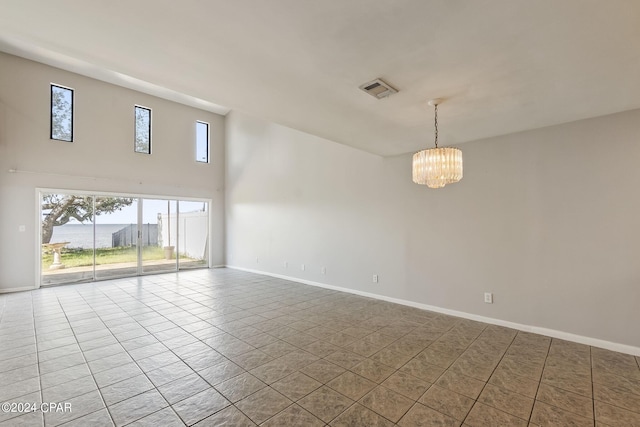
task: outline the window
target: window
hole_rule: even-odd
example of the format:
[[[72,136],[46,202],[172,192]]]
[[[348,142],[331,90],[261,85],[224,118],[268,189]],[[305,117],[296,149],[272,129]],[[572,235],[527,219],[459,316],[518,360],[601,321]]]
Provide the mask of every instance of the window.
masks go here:
[[[209,124],[205,122],[197,121],[196,124],[196,161],[205,163],[209,163]]]
[[[151,109],[140,106],[135,106],[135,152],[140,153],[151,154]]]
[[[210,201],[205,199],[162,199],[132,194],[115,194],[78,191],[70,192],[42,189],[40,193],[40,230],[42,253],[40,257],[40,276],[42,285],[48,285],[108,279],[119,277],[209,267],[209,243]]]
[[[73,141],[73,89],[68,88],[53,84],[51,84],[51,118],[50,139],[71,142]]]

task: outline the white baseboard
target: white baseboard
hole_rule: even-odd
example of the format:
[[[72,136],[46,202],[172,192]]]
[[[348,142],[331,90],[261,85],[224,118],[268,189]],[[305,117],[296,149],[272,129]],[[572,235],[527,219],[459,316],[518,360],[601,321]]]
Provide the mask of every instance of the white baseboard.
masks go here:
[[[228,268],[254,273],[287,280],[309,285],[353,294],[426,310],[463,318],[486,323],[565,340],[627,354],[636,356],[640,356],[640,347],[637,347],[584,336],[562,331],[507,321],[449,309],[401,299],[386,296],[322,283],[298,278],[251,269],[228,265]]]
[[[35,287],[16,287],[14,288],[0,288],[0,293],[9,293],[16,292],[29,291],[34,290],[39,288]]]

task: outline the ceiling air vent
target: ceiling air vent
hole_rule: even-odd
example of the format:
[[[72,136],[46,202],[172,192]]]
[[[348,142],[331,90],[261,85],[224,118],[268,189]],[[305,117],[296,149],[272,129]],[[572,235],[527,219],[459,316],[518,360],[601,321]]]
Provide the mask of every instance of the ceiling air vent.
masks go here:
[[[376,98],[381,99],[398,92],[397,90],[385,82],[381,79],[376,79],[359,86],[360,89]]]

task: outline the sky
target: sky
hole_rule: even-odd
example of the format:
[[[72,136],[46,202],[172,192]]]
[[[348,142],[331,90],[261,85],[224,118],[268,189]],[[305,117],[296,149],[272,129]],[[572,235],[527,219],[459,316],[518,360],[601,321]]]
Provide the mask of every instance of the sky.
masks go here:
[[[131,224],[137,222],[137,199],[133,204],[118,211],[111,214],[107,214],[99,216],[97,222],[99,224]],[[143,224],[149,223],[153,224],[157,224],[157,214],[166,214],[168,210],[168,200],[163,200],[143,199],[142,209],[143,213]],[[204,202],[180,201],[180,212],[186,212],[201,211]],[[169,201],[170,213],[177,213],[175,201]]]
[[[137,217],[138,199],[135,199],[132,205],[125,207],[119,211],[109,214],[104,214],[97,217],[96,224],[132,224],[137,223]],[[167,214],[167,200],[144,199],[142,208],[143,210],[143,224],[156,224],[158,213]],[[180,211],[184,213],[188,212],[201,211],[205,202],[180,201]],[[170,201],[170,209],[172,214],[176,212],[176,201]],[[74,220],[68,224],[79,224]]]

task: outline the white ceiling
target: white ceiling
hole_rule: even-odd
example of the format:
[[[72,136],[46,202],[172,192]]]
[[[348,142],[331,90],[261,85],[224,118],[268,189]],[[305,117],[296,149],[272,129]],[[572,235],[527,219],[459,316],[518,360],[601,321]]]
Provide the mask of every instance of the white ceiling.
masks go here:
[[[640,107],[640,0],[147,0],[2,0],[0,11],[0,50],[4,51],[220,113],[233,109],[385,156],[411,152],[433,144],[433,112],[426,102],[430,98],[446,98],[439,110],[441,144],[450,145],[632,109]],[[400,91],[380,101],[357,89],[359,85],[380,76]]]

